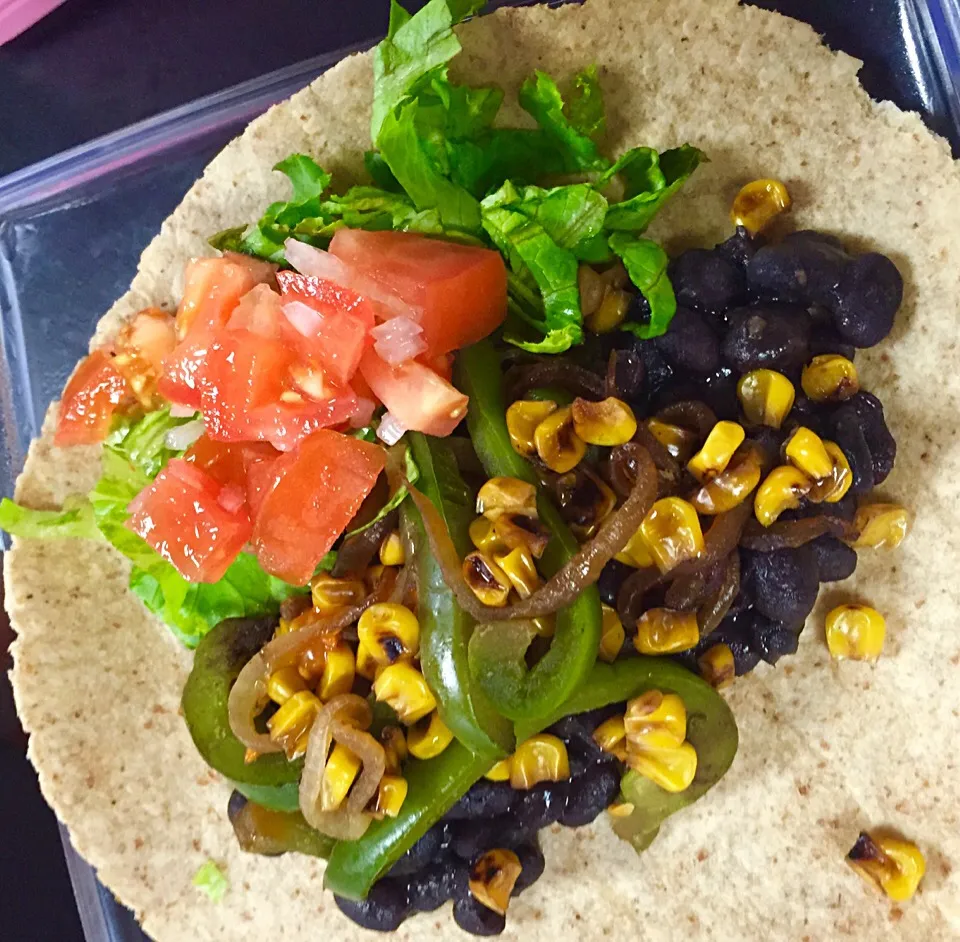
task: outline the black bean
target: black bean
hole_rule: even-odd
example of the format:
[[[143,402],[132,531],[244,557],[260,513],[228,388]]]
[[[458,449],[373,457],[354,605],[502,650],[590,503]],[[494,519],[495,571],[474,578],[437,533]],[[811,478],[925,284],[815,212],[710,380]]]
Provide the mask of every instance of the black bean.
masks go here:
[[[231,823],[235,822],[237,817],[246,805],[248,801],[246,797],[238,791],[234,790],[229,797],[227,810],[228,818]]]
[[[897,446],[895,440],[886,423],[882,405],[879,399],[869,392],[861,391],[841,406],[837,413],[851,411],[860,419],[864,437],[870,451],[876,486],[883,482],[892,470],[895,462]]]
[[[857,505],[856,496],[850,491],[838,501],[831,503],[824,502],[816,503],[808,501],[804,501],[799,508],[782,512],[780,520],[813,518],[819,516],[835,517],[842,520],[852,521],[856,513]]]
[[[785,437],[784,432],[767,426],[757,426],[749,430],[749,438],[758,445],[768,456],[771,467],[778,463],[781,445]]]
[[[564,717],[549,727],[547,732],[563,740],[568,746],[573,741],[592,741],[592,735],[594,727],[590,726],[585,717],[589,714],[573,714]]]
[[[679,305],[691,308],[707,314],[717,315],[736,305],[743,303],[746,293],[746,282],[742,267],[724,252],[695,248],[684,252],[671,262],[668,272]]]
[[[851,491],[855,494],[866,494],[872,490],[876,482],[872,454],[864,434],[860,419],[855,410],[842,407],[832,417],[832,438],[843,452],[851,468],[852,476]]]
[[[624,581],[635,569],[616,560],[611,560],[604,565],[597,584],[601,600],[604,604],[616,607],[616,600]]]
[[[447,831],[441,826],[436,825],[429,830],[409,849],[395,861],[390,870],[391,876],[404,876],[421,870],[435,859],[441,851]]]
[[[847,269],[838,287],[838,303],[835,309],[835,323],[840,334],[851,343],[858,347],[870,347],[880,342],[890,333],[903,296],[903,280],[898,270],[890,259],[880,253],[869,253],[857,258]]]
[[[737,676],[748,674],[760,662],[760,656],[755,648],[752,630],[753,611],[748,609],[733,616],[727,616],[710,639],[710,643],[707,647],[715,643],[723,643],[729,646],[733,654]]]
[[[857,552],[835,537],[824,535],[813,541],[809,544],[816,557],[820,582],[827,582],[841,581],[852,575],[857,565]]]
[[[852,361],[855,357],[856,349],[852,344],[846,342],[834,328],[818,325],[813,329],[810,340],[810,357],[831,354],[842,356]]]
[[[796,627],[769,619],[756,612],[753,622],[753,636],[755,649],[762,659],[773,666],[781,657],[796,653],[799,641],[799,632]]]
[[[816,601],[819,585],[816,559],[812,551],[805,546],[794,549],[784,549],[771,552],[741,553],[745,579],[753,595],[755,610],[773,620],[794,624],[802,622],[811,611]]]
[[[458,821],[453,830],[451,848],[460,859],[471,862],[502,839],[502,835],[512,827],[514,820],[509,814],[481,819]]]
[[[719,419],[736,420],[739,410],[739,401],[737,395],[737,383],[738,377],[733,370],[726,366],[721,366],[715,371],[704,377],[701,386],[700,398],[713,410]]]
[[[464,819],[487,818],[508,813],[517,801],[516,791],[506,782],[494,782],[486,780],[480,780],[471,787],[446,814],[446,819],[451,821]]]
[[[545,859],[537,839],[534,838],[517,846],[515,850],[522,868],[511,895],[517,896],[534,884],[541,876],[545,868]]]
[[[639,353],[643,361],[646,373],[646,386],[648,394],[652,395],[659,389],[672,381],[674,377],[674,369],[658,349],[653,341],[637,339],[635,348]]]
[[[607,764],[596,766],[571,781],[565,807],[559,822],[568,827],[578,827],[590,823],[610,805],[619,793],[621,775],[617,766]]]
[[[488,936],[497,935],[503,932],[506,924],[505,917],[482,905],[472,895],[455,901],[453,908],[453,916],[458,926],[467,933],[480,936]]]
[[[723,355],[730,366],[742,373],[761,368],[766,368],[787,373],[795,371],[808,359],[810,326],[809,317],[803,309],[791,305],[759,304],[734,310],[730,315],[730,326],[723,342]]]
[[[831,238],[808,231],[793,233],[777,245],[770,245],[758,250],[747,267],[747,281],[750,291],[758,297],[804,304],[816,303],[832,308],[836,303],[838,286],[851,257]]]
[[[698,373],[710,373],[719,366],[719,341],[717,335],[702,313],[679,305],[666,333],[652,341],[659,351],[673,364],[682,369]]]
[[[751,236],[744,226],[738,226],[735,234],[716,247],[716,251],[741,268],[745,268],[757,250],[765,244],[765,239],[761,236]]]
[[[365,900],[352,900],[334,894],[335,905],[349,918],[363,928],[383,932],[395,931],[401,924],[409,913],[405,891],[401,884],[389,878],[383,878],[374,884]]]
[[[563,812],[567,796],[568,786],[566,781],[541,783],[524,792],[522,800],[515,813],[522,826],[536,832],[557,821]]]
[[[824,416],[822,410],[811,400],[802,393],[798,393],[796,397],[788,419],[796,424],[805,426],[816,432],[823,426]]]
[[[627,401],[635,401],[643,397],[646,372],[643,359],[635,349],[617,349],[614,371],[614,378],[617,394],[621,398]]]
[[[458,865],[446,859],[408,877],[406,884],[407,899],[410,910],[416,912],[432,912],[455,895],[458,884],[466,882],[466,867],[462,864]]]

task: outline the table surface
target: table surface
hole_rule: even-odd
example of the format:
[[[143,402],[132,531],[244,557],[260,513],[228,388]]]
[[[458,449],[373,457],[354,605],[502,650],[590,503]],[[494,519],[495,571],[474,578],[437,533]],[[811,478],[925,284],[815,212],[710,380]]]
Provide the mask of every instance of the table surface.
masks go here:
[[[389,0],[274,0],[268,5],[250,0],[169,0],[162,4],[144,4],[121,0],[68,0],[57,11],[0,50],[0,129],[0,176],[167,109],[300,60],[374,38],[384,30]],[[0,776],[5,797],[0,806],[0,925],[4,939],[83,942],[54,817],[39,795],[34,772],[24,757],[26,740],[17,722],[4,664],[0,678]],[[900,45],[895,4],[871,0],[847,0],[842,4],[809,0],[756,0],[757,5],[779,9],[809,21],[834,45],[866,61],[861,78],[873,96],[894,99],[904,107],[923,107],[903,62],[889,52]],[[0,658],[10,641],[9,626],[0,620]],[[861,28],[867,16],[871,29]]]

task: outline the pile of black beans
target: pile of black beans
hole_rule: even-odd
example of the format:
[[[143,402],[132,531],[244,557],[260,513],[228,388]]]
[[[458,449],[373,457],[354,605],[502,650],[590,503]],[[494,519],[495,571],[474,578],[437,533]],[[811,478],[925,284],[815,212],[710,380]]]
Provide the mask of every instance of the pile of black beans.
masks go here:
[[[486,850],[505,848],[515,851],[523,868],[513,891],[515,897],[534,884],[545,869],[537,832],[555,822],[572,828],[589,824],[617,798],[623,769],[619,762],[596,745],[591,735],[599,723],[625,708],[623,703],[597,711],[564,718],[548,730],[566,743],[572,776],[567,781],[542,783],[528,790],[516,790],[507,782],[478,781],[373,887],[366,900],[357,901],[334,897],[342,912],[361,927],[379,931],[393,931],[411,914],[434,911],[452,898],[454,919],[461,929],[475,935],[496,935],[504,930],[506,918],[479,903],[469,892],[468,881],[472,865]]]
[[[741,230],[714,249],[690,249],[672,260],[669,270],[679,307],[667,333],[651,341],[632,341],[617,356],[616,384],[639,416],[648,416],[681,400],[701,400],[721,418],[742,422],[736,388],[740,375],[758,368],[772,369],[789,377],[798,391],[795,405],[780,431],[767,428],[749,431],[773,454],[799,424],[840,445],[854,474],[851,490],[838,504],[807,504],[783,515],[782,519],[828,513],[851,520],[856,510],[856,495],[866,494],[890,474],[897,445],[885,422],[882,403],[866,390],[839,404],[816,404],[801,394],[801,368],[818,354],[838,354],[853,360],[857,348],[874,346],[889,334],[903,296],[902,278],[890,259],[877,253],[851,254],[835,236],[813,231],[797,231],[774,244]],[[732,647],[738,675],[751,671],[761,659],[771,664],[796,650],[804,622],[815,604],[820,583],[845,579],[856,569],[856,553],[839,540],[826,535],[806,546],[766,553],[741,551],[741,591],[728,617],[698,648],[678,658],[693,669],[701,652],[720,641]],[[613,561],[604,572],[599,588],[605,602],[612,605],[629,569]],[[639,297],[630,316],[643,319],[645,302]]]

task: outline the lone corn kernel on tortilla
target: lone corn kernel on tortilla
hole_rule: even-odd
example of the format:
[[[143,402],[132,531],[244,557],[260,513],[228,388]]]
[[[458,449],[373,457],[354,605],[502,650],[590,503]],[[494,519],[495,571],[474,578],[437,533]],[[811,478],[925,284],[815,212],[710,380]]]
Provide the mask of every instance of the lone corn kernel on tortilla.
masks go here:
[[[652,849],[639,858],[601,822],[587,829],[547,832],[548,877],[512,905],[505,938],[589,937],[814,939],[865,938],[941,939],[960,936],[958,780],[953,747],[960,732],[955,682],[960,643],[951,627],[960,599],[954,572],[960,549],[954,426],[960,392],[955,368],[960,178],[945,144],[928,133],[916,117],[870,101],[856,83],[856,60],[827,51],[807,26],[726,0],[591,0],[581,8],[505,10],[465,25],[456,77],[515,88],[534,67],[564,75],[572,63],[597,61],[607,99],[609,138],[615,150],[650,141],[660,148],[692,141],[712,158],[656,221],[651,233],[669,243],[712,244],[723,236],[729,202],[746,181],[771,175],[786,182],[795,199],[795,227],[828,230],[891,255],[906,278],[907,294],[890,343],[856,361],[863,384],[882,396],[901,451],[889,493],[909,494],[915,518],[912,536],[894,555],[864,553],[856,578],[888,620],[888,645],[877,665],[831,664],[821,637],[809,630],[791,667],[739,680],[727,693],[741,726],[741,752],[732,770],[693,814],[670,820]],[[126,590],[128,565],[107,546],[23,540],[6,558],[7,606],[18,632],[13,683],[44,793],[70,830],[76,846],[155,939],[258,939],[306,932],[361,938],[320,891],[322,864],[296,855],[276,860],[242,854],[223,811],[230,788],[210,772],[194,749],[177,709],[191,658]],[[270,168],[293,150],[314,154],[338,177],[358,178],[369,133],[370,59],[355,55],[258,121],[216,158],[146,251],[131,290],[103,317],[97,337],[109,337],[123,318],[148,305],[172,306],[185,259],[208,252],[207,235],[260,213],[284,186]],[[859,832],[883,822],[922,842],[931,865],[920,895],[900,911],[868,894],[841,861]],[[55,506],[94,483],[99,449],[54,449],[50,418],[33,446],[16,496],[32,506]],[[230,883],[221,903],[214,904],[192,884],[194,873],[212,859]],[[400,939],[445,938],[447,925],[419,916],[397,931]],[[817,625],[837,602],[827,591],[811,619]]]

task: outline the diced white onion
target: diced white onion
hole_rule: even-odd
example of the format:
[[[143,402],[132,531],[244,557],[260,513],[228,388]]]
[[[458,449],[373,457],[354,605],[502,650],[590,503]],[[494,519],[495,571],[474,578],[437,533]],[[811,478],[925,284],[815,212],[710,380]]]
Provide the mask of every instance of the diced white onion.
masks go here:
[[[195,409],[193,407],[174,403],[171,404],[169,412],[171,417],[176,418],[182,418],[191,417],[197,414]]]
[[[165,441],[167,448],[177,451],[184,451],[197,440],[203,433],[205,428],[203,420],[198,418],[169,430],[166,434]],[[193,414],[192,410],[189,414]]]
[[[377,432],[377,436],[388,446],[393,446],[400,440],[406,429],[398,419],[389,412],[386,412],[381,419]]]
[[[323,315],[312,307],[300,301],[292,301],[283,305],[283,311],[285,316],[298,333],[309,338],[317,338],[323,319]]]
[[[423,338],[423,329],[419,324],[406,317],[395,317],[370,330],[370,336],[374,339],[376,352],[384,361],[394,366],[407,362],[426,351],[427,345]]]

